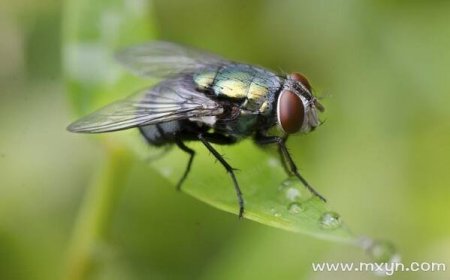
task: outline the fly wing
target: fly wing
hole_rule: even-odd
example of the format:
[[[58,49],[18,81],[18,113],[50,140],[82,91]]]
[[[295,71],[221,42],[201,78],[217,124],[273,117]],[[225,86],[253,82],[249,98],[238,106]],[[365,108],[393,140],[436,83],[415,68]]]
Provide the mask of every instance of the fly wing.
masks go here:
[[[117,60],[126,67],[139,76],[160,78],[164,78],[176,75],[182,73],[187,73],[213,65],[220,66],[231,62],[218,56],[205,52],[173,43],[161,41],[155,41],[130,47],[116,54]]]
[[[72,132],[89,133],[98,133],[114,131],[145,125],[154,124],[183,119],[218,115],[223,113],[223,107],[200,92],[195,91],[195,88],[189,80],[183,77],[178,77],[180,78],[167,80],[162,82],[153,88],[142,91],[125,99],[113,103],[91,114],[84,117],[69,125],[68,130]]]

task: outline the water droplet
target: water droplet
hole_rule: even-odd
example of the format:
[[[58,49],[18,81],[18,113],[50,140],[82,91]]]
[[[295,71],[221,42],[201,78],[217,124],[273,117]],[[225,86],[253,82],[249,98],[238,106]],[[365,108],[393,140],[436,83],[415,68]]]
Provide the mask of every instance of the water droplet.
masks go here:
[[[295,185],[295,180],[294,182],[293,178],[288,178],[281,183],[281,188],[287,187]]]
[[[274,208],[273,209],[272,207],[271,212],[275,217],[279,217],[282,215]]]
[[[323,229],[327,229],[329,230],[338,228],[342,223],[340,216],[340,215],[334,212],[325,212],[320,218],[320,224]]]
[[[290,204],[289,203],[288,210],[289,212],[293,214],[298,214],[303,211],[304,211],[304,210],[303,206],[299,203],[298,202],[294,202]]]
[[[298,199],[300,195],[300,191],[298,189],[291,187],[287,189],[286,188],[285,194],[287,199],[293,201]]]
[[[280,198],[283,203],[289,203],[299,201],[304,201],[310,198],[311,197],[311,193],[302,186],[300,181],[296,178],[288,178],[282,182],[279,188],[280,194]]]
[[[169,167],[161,169],[161,171],[162,175],[166,177],[170,177],[173,173],[173,169]]]
[[[271,167],[278,167],[280,164],[279,159],[272,157],[271,157],[267,160],[267,164]]]
[[[392,275],[393,271],[391,270],[393,266],[401,261],[401,257],[396,251],[394,245],[390,242],[382,240],[375,240],[371,238],[367,237],[361,237],[358,241],[360,247],[364,249],[372,259],[375,263],[386,264],[382,266],[377,270],[373,272],[377,275],[382,276]]]
[[[394,245],[390,242],[382,240],[376,240],[366,237],[362,237],[359,242],[361,247],[366,250],[369,255],[375,262],[380,263],[388,263],[397,262],[400,260],[400,256],[397,253]]]

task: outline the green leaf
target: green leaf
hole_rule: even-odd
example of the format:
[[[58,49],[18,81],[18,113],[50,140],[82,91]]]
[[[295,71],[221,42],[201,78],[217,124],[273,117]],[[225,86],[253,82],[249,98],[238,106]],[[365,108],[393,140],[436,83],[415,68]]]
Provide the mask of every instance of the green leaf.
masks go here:
[[[344,222],[338,213],[331,210],[326,203],[310,193],[300,182],[296,177],[287,177],[279,158],[258,147],[249,139],[237,145],[229,146],[215,146],[233,168],[237,168],[236,174],[245,200],[245,209],[244,218],[263,224],[289,231],[306,234],[317,238],[346,243],[359,247],[364,250],[375,262],[400,262],[400,257],[397,253],[393,244],[384,240],[376,240],[369,237],[354,234]],[[239,207],[231,178],[225,171],[224,167],[211,155],[201,143],[189,141],[188,145],[196,151],[196,155],[191,170],[183,186],[182,191],[214,207],[237,215]],[[150,166],[157,170],[175,186],[185,170],[189,156],[178,149],[172,149],[160,157],[151,159],[147,156]],[[120,135],[125,138],[132,136],[127,144],[141,157],[149,154],[149,148],[139,144],[138,135],[124,134]]]
[[[230,146],[215,146],[233,168],[237,168],[236,175],[245,200],[245,218],[264,224],[290,231],[308,234],[316,237],[344,242],[355,243],[358,239],[347,227],[337,213],[330,210],[326,203],[314,196],[294,177],[288,177],[278,157],[259,148],[251,140],[246,140],[236,145]],[[206,149],[200,142],[187,142],[188,146],[193,148],[196,152],[191,171],[182,187],[182,191],[214,207],[237,215],[239,209],[236,195],[231,178],[226,172],[224,168]],[[149,165],[160,172],[164,176],[175,186],[185,170],[190,155],[176,149],[172,149],[158,159],[149,160]],[[136,154],[143,155],[149,154],[149,149],[144,147],[138,148],[138,143],[130,140],[129,144],[135,150]],[[140,138],[135,134],[136,139]]]

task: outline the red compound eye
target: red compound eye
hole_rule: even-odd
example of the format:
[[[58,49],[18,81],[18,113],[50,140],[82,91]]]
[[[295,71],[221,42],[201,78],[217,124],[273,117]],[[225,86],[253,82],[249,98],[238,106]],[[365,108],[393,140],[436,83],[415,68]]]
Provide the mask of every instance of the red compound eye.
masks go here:
[[[289,90],[283,90],[280,94],[278,100],[277,112],[278,116],[278,121],[283,131],[289,134],[298,132],[303,124],[304,118],[305,109],[302,101],[300,97],[296,94]]]
[[[304,85],[308,90],[310,92],[312,92],[311,86],[307,78],[303,75],[299,73],[292,73],[291,75],[290,73],[290,78],[293,80],[297,81]]]

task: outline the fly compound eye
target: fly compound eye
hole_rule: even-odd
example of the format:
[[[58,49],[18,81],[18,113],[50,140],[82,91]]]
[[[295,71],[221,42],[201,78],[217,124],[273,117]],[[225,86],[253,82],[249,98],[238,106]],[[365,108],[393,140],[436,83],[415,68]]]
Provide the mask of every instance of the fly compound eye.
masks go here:
[[[294,73],[290,74],[290,76],[291,79],[301,83],[301,84],[307,88],[310,93],[312,92],[312,89],[310,84],[307,78],[303,75],[299,73]]]
[[[289,90],[283,90],[280,94],[278,99],[277,112],[278,122],[280,126],[284,132],[289,134],[298,132],[303,125],[305,110],[303,103],[301,99],[298,95],[293,92]]]

